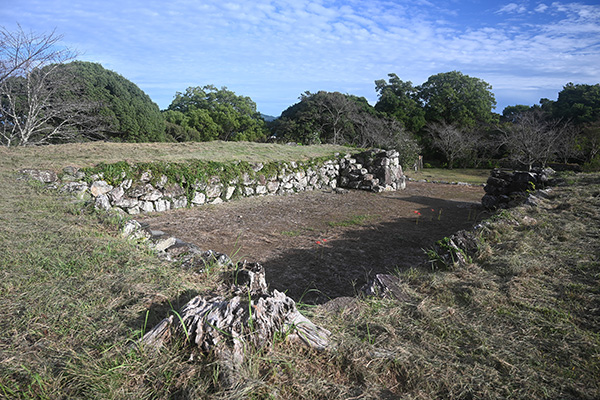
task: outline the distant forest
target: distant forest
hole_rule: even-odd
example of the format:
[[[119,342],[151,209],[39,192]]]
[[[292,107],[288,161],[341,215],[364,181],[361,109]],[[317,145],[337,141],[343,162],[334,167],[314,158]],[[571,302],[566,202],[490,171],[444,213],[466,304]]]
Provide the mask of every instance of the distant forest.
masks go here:
[[[493,167],[502,163],[521,168],[544,166],[551,162],[580,164],[587,170],[600,170],[600,84],[591,85],[567,83],[558,94],[557,100],[541,99],[536,106],[514,105],[505,108],[501,115],[494,112],[496,101],[490,85],[481,79],[453,71],[432,75],[421,86],[402,80],[394,73],[373,83],[379,101],[372,107],[364,97],[336,92],[305,92],[277,118],[262,115],[251,98],[211,85],[189,87],[182,92],[176,92],[173,100],[166,110],[162,110],[136,85],[117,73],[91,62],[73,61],[75,54],[54,48],[60,36],[0,30],[0,145],[15,146],[100,140],[128,142],[177,142],[218,140],[296,143],[305,145],[327,143],[360,147],[394,148],[401,152],[404,167],[410,167],[421,153],[429,163],[447,167]]]

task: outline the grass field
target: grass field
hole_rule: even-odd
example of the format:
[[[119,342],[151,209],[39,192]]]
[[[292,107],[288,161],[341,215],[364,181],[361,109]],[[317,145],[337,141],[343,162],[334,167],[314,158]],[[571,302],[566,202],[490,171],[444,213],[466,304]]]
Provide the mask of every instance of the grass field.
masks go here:
[[[600,174],[569,175],[538,208],[521,207],[498,214],[481,232],[480,249],[470,265],[437,271],[426,266],[398,272],[412,301],[402,302],[374,298],[360,299],[345,311],[331,313],[322,307],[305,308],[307,316],[332,331],[336,347],[321,354],[277,340],[270,352],[255,351],[246,356],[237,385],[225,387],[219,379],[219,368],[210,355],[195,355],[186,347],[175,344],[158,352],[132,350],[130,345],[173,309],[178,310],[189,298],[214,286],[216,275],[208,276],[173,268],[144,249],[124,241],[118,233],[119,220],[99,213],[34,184],[16,180],[15,170],[27,167],[87,166],[102,161],[205,158],[260,160],[305,158],[316,155],[304,147],[218,143],[186,145],[98,144],[0,150],[0,399],[260,399],[279,398],[434,399],[445,398],[592,399],[600,397]],[[328,147],[314,150],[319,155],[336,150]]]
[[[0,147],[0,163],[5,168],[22,168],[26,167],[60,169],[68,164],[78,167],[85,167],[92,166],[101,162],[110,163],[126,160],[132,162],[170,161],[174,162],[195,159],[218,161],[233,161],[237,160],[253,162],[282,161],[296,161],[331,155],[337,152],[344,153],[357,151],[351,148],[330,145],[314,146],[299,146],[268,144],[248,142],[234,142],[212,141],[214,142],[166,143],[121,143],[99,142],[80,144],[53,145],[41,147],[10,148]]]
[[[454,182],[463,182],[473,184],[484,184],[489,176],[490,174],[490,169],[454,169],[431,168],[423,169],[417,172],[410,170],[404,172],[410,178],[417,180],[437,181]]]

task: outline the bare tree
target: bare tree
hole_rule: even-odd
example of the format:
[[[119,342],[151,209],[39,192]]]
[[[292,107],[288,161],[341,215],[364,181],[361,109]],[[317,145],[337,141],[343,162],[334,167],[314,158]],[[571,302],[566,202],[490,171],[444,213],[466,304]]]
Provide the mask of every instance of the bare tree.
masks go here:
[[[557,133],[558,137],[555,146],[555,154],[558,160],[564,163],[568,163],[570,160],[580,158],[582,155],[580,150],[577,145],[577,140],[580,135],[580,129],[570,121],[566,121],[556,125]]]
[[[53,141],[72,137],[75,131],[75,120],[84,106],[74,95],[78,90],[73,80],[68,78],[68,74],[56,74],[61,64],[75,57],[75,53],[68,49],[56,47],[62,36],[53,32],[46,34],[36,34],[32,32],[25,32],[20,25],[15,32],[10,32],[3,28],[0,29],[0,143],[6,146],[49,143]]]
[[[64,37],[53,31],[48,34],[37,34],[32,32],[26,33],[19,24],[18,28],[15,32],[11,32],[0,26],[0,82],[12,76],[26,76],[29,72],[50,64],[62,63],[75,58],[76,54],[72,51],[66,48],[56,48],[57,44]]]
[[[541,110],[533,110],[524,112],[515,117],[515,121],[507,127],[500,129],[501,144],[506,148],[512,160],[530,169],[535,165],[545,166],[557,153],[562,135],[567,133],[569,125],[557,120],[546,119]]]
[[[426,129],[432,142],[432,146],[442,152],[448,163],[448,168],[452,169],[455,162],[459,159],[467,156],[475,147],[476,143],[465,130],[453,124],[449,124],[445,122],[433,122],[427,124]]]

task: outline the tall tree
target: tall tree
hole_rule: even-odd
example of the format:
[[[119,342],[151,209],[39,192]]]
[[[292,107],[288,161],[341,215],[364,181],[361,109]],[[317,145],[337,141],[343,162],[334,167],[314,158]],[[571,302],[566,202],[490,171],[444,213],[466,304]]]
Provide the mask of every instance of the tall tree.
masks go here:
[[[460,128],[472,128],[479,124],[489,124],[497,122],[497,116],[493,113],[496,103],[494,95],[491,91],[492,87],[483,80],[465,75],[458,71],[453,71],[445,73],[440,73],[429,77],[427,81],[418,88],[419,96],[424,106],[426,121],[431,122],[444,122]]]
[[[531,107],[527,105],[515,105],[513,106],[509,106],[505,107],[502,113],[502,120],[505,122],[516,122],[521,114],[531,110]]]
[[[291,106],[282,113],[281,117],[270,124],[271,129],[278,138],[308,144],[322,143],[347,144],[362,147],[372,147],[395,148],[400,152],[404,159],[405,164],[413,163],[419,150],[417,145],[411,134],[405,130],[400,122],[375,110],[364,98],[337,92],[329,92],[321,91],[316,93],[305,92],[300,98],[300,102]]]
[[[185,93],[177,92],[174,99],[167,110],[182,112],[188,119],[188,126],[198,131],[205,140],[212,140],[216,139],[240,141],[255,141],[264,140],[267,132],[265,123],[261,115],[257,110],[256,105],[249,97],[239,96],[225,87],[218,89],[212,85],[208,85],[201,87],[190,87],[186,89]]]
[[[10,32],[4,28],[0,29],[0,143],[7,146],[49,143],[72,135],[72,117],[77,114],[81,105],[64,95],[66,82],[56,77],[56,70],[59,64],[75,57],[75,52],[57,46],[62,37],[54,32],[47,34],[36,34],[32,32],[25,32],[20,25],[15,32]]]
[[[600,120],[600,84],[591,85],[585,84],[579,84],[567,83],[558,94],[558,99],[552,104],[552,115],[556,118],[568,119],[579,125],[590,123]]]
[[[376,110],[381,112],[400,121],[407,130],[414,133],[418,132],[425,124],[425,113],[419,99],[419,94],[417,88],[413,87],[412,82],[400,80],[396,74],[390,72],[388,83],[383,79],[375,81],[376,88],[379,98],[375,106]]]
[[[57,73],[72,77],[77,84],[84,87],[79,97],[81,101],[96,105],[94,109],[84,115],[94,115],[102,119],[102,130],[97,134],[107,139],[129,142],[158,142],[167,140],[164,119],[157,104],[134,83],[117,73],[104,68],[101,64],[89,62],[76,61],[59,66]],[[90,129],[89,124],[81,127],[84,132]]]

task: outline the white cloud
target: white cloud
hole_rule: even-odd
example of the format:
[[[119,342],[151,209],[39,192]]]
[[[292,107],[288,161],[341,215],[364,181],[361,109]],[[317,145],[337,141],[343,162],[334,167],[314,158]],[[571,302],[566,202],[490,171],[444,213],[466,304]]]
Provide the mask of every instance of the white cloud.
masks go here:
[[[548,6],[542,3],[535,7],[536,14],[528,13],[524,5],[514,2],[505,5],[496,11],[483,12],[476,25],[460,19],[459,10],[448,10],[427,2],[373,0],[367,2],[356,0],[337,2],[310,0],[256,0],[250,3],[239,0],[182,0],[167,2],[141,0],[129,2],[126,8],[115,7],[116,0],[104,0],[93,7],[65,0],[48,0],[43,3],[32,0],[19,0],[14,7],[0,10],[0,20],[20,19],[22,24],[35,30],[48,31],[56,26],[58,32],[65,34],[65,41],[84,51],[85,59],[98,62],[139,84],[164,109],[176,91],[183,91],[188,86],[211,84],[228,87],[255,100],[261,111],[276,114],[296,101],[299,94],[306,90],[345,90],[375,101],[374,80],[384,78],[391,72],[418,85],[435,73],[457,70],[486,80],[503,91],[555,87],[557,91],[568,81],[597,81],[600,74],[600,6],[555,2]]]
[[[497,13],[523,13],[527,11],[526,7],[525,6],[514,3],[510,3],[498,9]]]

